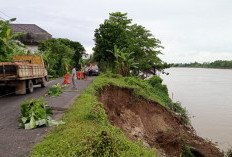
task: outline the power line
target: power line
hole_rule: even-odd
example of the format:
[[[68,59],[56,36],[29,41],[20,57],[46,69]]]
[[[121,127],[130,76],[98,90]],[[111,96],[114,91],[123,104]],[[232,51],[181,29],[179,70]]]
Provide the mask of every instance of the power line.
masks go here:
[[[1,13],[10,19],[11,19],[13,18],[7,15],[7,14],[0,10],[0,14]],[[18,26],[20,28],[24,31],[27,32],[25,29],[25,28]],[[18,22],[15,24],[23,24],[21,23],[16,19],[15,21]],[[4,19],[6,22],[8,20],[5,20],[4,18],[0,17],[0,18]]]
[[[11,19],[13,18],[7,15],[7,14],[0,10],[0,14],[1,12],[2,14],[10,19]],[[19,24],[22,24],[16,19],[15,21]],[[2,19],[3,19],[3,18],[2,17]]]
[[[0,19],[4,19],[2,20],[6,21],[4,18],[0,17]]]
[[[12,18],[0,10],[1,13],[7,17],[11,19]]]

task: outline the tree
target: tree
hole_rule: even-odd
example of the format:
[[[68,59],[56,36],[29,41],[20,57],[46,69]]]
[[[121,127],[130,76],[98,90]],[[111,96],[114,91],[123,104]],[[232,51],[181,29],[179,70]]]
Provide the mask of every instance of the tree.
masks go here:
[[[26,54],[24,52],[24,48],[25,46],[19,41],[14,39],[18,36],[19,36],[23,34],[23,32],[21,32],[13,34],[11,31],[11,26],[10,28],[9,23],[16,20],[14,17],[13,19],[7,20],[9,21],[4,21],[0,20],[0,61],[11,61],[13,56],[22,54]]]
[[[133,57],[136,58],[136,62],[138,63],[138,67],[137,70],[134,70],[134,74],[137,75],[142,74],[142,78],[143,77],[147,76],[147,74],[151,74],[155,75],[157,70],[160,71],[164,69],[169,67],[169,65],[161,60],[158,56],[158,55],[162,54],[161,50],[165,47],[161,46],[161,41],[155,38],[151,33],[151,32],[144,27],[140,25],[135,24],[130,27],[131,36],[130,39],[131,42],[128,49],[129,52],[134,52],[134,53]]]
[[[72,41],[68,39],[60,39],[62,38],[58,39],[59,41],[70,48],[74,50],[74,54],[72,58],[72,64],[77,66],[79,62],[80,59],[82,59],[82,56],[85,55],[86,55],[86,53],[85,49],[80,43],[76,41]]]
[[[72,59],[75,53],[73,49],[68,46],[67,46],[64,44],[58,39],[47,39],[49,40],[42,41],[39,45],[39,50],[40,50],[39,54],[41,54],[45,60],[47,67],[49,75],[53,75],[55,77],[62,76],[66,73],[65,66],[66,65],[71,66],[72,62]]]
[[[110,13],[110,18],[105,20],[103,24],[102,25],[101,23],[99,28],[95,30],[94,39],[95,43],[95,47],[93,48],[94,52],[93,56],[94,60],[100,63],[104,64],[104,66],[109,66],[107,67],[111,68],[115,66],[114,59],[115,59],[113,55],[110,51],[114,51],[114,45],[118,45],[118,48],[121,49],[125,47],[128,47],[129,43],[129,24],[130,24],[132,20],[131,19],[127,19],[127,13],[123,14],[119,12],[115,12],[117,13]]]
[[[163,53],[161,51],[163,48],[160,41],[153,36],[150,31],[145,29],[143,26],[135,24],[131,24],[132,20],[127,18],[127,13],[123,14],[119,12],[115,13],[110,13],[109,19],[106,19],[102,25],[101,23],[99,28],[95,30],[95,37],[94,39],[95,43],[95,47],[93,48],[94,52],[94,57],[95,61],[99,62],[101,66],[104,64],[113,69],[115,69],[116,65],[114,61],[115,57],[109,52],[112,52],[114,48],[114,45],[118,45],[118,49],[124,49],[123,52],[125,55],[133,53],[130,57],[135,59],[132,61],[138,64],[137,68],[130,67],[134,75],[138,75],[143,74],[142,78],[145,77],[147,73],[155,75],[157,70],[161,71],[170,65],[161,60],[158,55]]]
[[[115,63],[117,63],[117,73],[122,75],[124,76],[128,76],[130,72],[131,67],[136,68],[138,67],[135,65],[139,64],[134,62],[134,58],[131,56],[135,53],[134,52],[130,53],[124,53],[123,50],[119,50],[117,47],[117,45],[114,45],[114,52],[112,52],[114,55],[116,59]]]

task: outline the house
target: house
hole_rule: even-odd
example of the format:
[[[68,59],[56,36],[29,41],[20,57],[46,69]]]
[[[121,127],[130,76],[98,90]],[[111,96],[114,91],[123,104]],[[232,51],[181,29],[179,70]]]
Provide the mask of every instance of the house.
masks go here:
[[[33,53],[38,50],[38,46],[40,41],[45,40],[52,38],[52,35],[50,34],[46,31],[38,26],[34,24],[10,24],[13,33],[21,32],[25,32],[24,34],[16,38],[20,41],[29,48],[27,49]]]

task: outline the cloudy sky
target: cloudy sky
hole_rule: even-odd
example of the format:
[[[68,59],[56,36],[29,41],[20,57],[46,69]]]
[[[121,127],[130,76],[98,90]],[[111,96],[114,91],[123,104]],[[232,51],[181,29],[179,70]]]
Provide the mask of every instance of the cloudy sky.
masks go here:
[[[67,38],[74,41],[78,41],[84,46],[88,53],[92,53],[92,48],[94,45],[94,30],[109,17],[109,13],[118,11],[128,13],[128,18],[133,19],[133,22],[145,26],[157,38],[161,40],[162,44],[165,48],[163,51],[164,55],[159,56],[164,60],[170,63],[187,62],[205,62],[214,61],[219,59],[224,60],[232,60],[232,0],[116,0],[56,0],[41,0],[37,1],[31,0],[12,0],[2,1],[0,6],[0,17],[6,19],[10,17],[16,17],[18,23],[31,23],[36,24],[51,34],[56,38]]]

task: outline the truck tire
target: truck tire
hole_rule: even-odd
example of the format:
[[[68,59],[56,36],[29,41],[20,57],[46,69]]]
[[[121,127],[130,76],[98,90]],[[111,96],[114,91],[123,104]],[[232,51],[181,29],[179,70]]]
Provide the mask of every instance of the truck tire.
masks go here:
[[[47,79],[45,78],[41,79],[44,81],[41,83],[41,87],[46,87],[47,85]]]
[[[27,83],[27,93],[33,93],[34,88],[33,87],[33,81],[32,80],[28,80]]]

